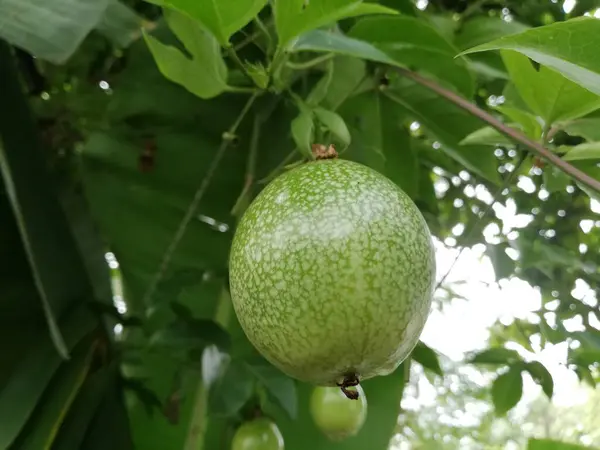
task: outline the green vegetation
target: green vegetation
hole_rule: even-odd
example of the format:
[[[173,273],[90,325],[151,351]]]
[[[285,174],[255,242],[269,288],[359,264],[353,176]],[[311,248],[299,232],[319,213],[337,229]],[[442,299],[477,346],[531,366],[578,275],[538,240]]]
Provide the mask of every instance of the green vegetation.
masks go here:
[[[290,450],[505,449],[562,450],[600,444],[595,399],[600,363],[600,312],[597,298],[600,267],[600,3],[596,0],[371,0],[242,0],[215,2],[180,0],[0,0],[0,51],[0,170],[0,239],[4,256],[0,273],[0,450],[55,449],[228,450],[269,429],[274,448]],[[331,386],[341,404],[357,408],[368,398],[368,414],[354,435],[333,442],[314,407],[315,383]],[[314,145],[335,146],[338,160],[314,161]],[[377,233],[356,231],[377,213],[384,218]],[[285,191],[294,201],[275,211],[273,206]],[[320,201],[332,203],[318,230]],[[333,239],[347,224],[347,242]],[[296,305],[301,284],[309,295]],[[344,397],[334,384],[341,383],[351,398]],[[294,223],[284,234],[275,228]]]

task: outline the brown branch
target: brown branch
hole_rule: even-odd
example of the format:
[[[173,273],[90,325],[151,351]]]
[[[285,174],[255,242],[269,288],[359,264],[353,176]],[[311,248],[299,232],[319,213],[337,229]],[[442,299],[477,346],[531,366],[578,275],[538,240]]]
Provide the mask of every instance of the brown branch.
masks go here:
[[[525,135],[517,130],[510,128],[487,112],[478,107],[459,95],[420,75],[407,69],[399,68],[394,68],[400,74],[433,91],[478,118],[484,121],[497,130],[517,142],[525,146],[536,153],[573,178],[599,192],[600,192],[600,181],[590,176],[562,159],[539,143],[529,138]]]

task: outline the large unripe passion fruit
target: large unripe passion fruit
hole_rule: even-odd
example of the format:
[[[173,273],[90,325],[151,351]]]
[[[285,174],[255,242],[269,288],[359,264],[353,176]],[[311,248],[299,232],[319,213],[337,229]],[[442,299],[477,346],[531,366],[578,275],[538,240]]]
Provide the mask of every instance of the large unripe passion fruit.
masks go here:
[[[393,372],[417,343],[430,309],[435,270],[434,248],[428,228],[417,207],[401,189],[382,174],[355,162],[337,159],[310,161],[279,176],[262,191],[248,208],[239,223],[233,240],[230,258],[230,286],[232,302],[239,321],[248,338],[263,356],[288,375],[303,381],[325,386],[352,385],[358,381]]]

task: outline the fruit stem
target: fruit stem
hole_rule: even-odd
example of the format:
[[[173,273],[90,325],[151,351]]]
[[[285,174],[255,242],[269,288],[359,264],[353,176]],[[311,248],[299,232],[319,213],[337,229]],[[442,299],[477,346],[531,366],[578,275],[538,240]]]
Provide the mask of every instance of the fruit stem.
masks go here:
[[[333,144],[326,146],[322,144],[312,144],[312,151],[313,155],[316,160],[329,159],[335,159],[339,156]]]
[[[349,390],[348,387],[353,387],[358,386],[360,382],[358,376],[354,374],[348,374],[343,379],[342,383],[338,383],[338,385],[341,389],[341,391],[345,394],[348,399],[355,400],[359,400],[359,395],[358,391],[354,390]]]

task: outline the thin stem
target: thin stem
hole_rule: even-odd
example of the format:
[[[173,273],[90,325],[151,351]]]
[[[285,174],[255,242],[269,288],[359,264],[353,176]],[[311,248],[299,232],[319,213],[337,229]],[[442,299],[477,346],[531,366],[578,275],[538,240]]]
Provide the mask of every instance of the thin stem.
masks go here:
[[[237,200],[231,212],[235,216],[241,217],[244,207],[244,203],[254,181],[257,155],[258,155],[258,148],[260,133],[260,127],[262,122],[260,116],[256,115],[254,119],[247,164],[244,185],[242,191]]]
[[[327,54],[321,55],[311,60],[303,62],[296,63],[291,61],[286,62],[287,66],[295,70],[303,70],[311,68],[318,65],[331,59],[335,56],[332,52]]]
[[[296,148],[289,153],[267,176],[257,182],[260,184],[264,184],[270,181],[277,176],[280,171],[290,162],[297,153],[298,149]]]
[[[531,139],[518,130],[509,127],[488,113],[457,94],[418,74],[406,69],[400,68],[393,68],[402,75],[435,92],[466,111],[484,121],[497,130],[536,153],[541,157],[547,160],[573,178],[599,192],[600,192],[600,182],[562,159],[539,143]]]
[[[268,26],[270,26],[274,23],[272,21],[267,25],[264,24],[261,19],[257,16],[254,19],[254,20],[256,24],[267,39],[267,54],[271,54],[271,52],[273,48],[273,42],[270,32],[269,34]]]
[[[248,94],[252,94],[257,92],[257,88],[247,87],[242,87],[230,86],[227,88],[227,92],[234,93]]]
[[[497,201],[497,198],[501,193],[505,189],[511,184],[520,167],[525,160],[524,155],[510,174],[505,180],[501,187],[493,194],[491,203],[487,206],[471,228],[466,236],[467,242],[472,237],[477,227],[476,226],[491,210]],[[440,288],[454,268],[467,246],[463,246],[459,251],[455,257],[449,268],[435,286],[434,292]]]
[[[255,21],[259,29],[248,36],[236,45],[233,47],[236,52],[243,48],[254,41],[256,39],[263,33],[267,36],[270,44],[272,45],[271,37],[268,31],[268,27],[272,26],[272,22],[265,24],[257,17],[255,17]]]
[[[196,395],[194,401],[194,406],[192,412],[192,416],[190,420],[190,426],[184,446],[184,450],[203,450],[204,446],[204,438],[207,425],[206,420],[207,416],[208,390],[201,378],[197,385]]]
[[[234,48],[230,45],[226,47],[226,48],[228,55],[232,60],[235,64],[242,72],[252,83],[254,85],[256,84],[253,78],[249,75],[243,62],[242,62]]]
[[[227,149],[233,139],[240,124],[246,116],[261,92],[257,92],[249,99],[232,125],[223,135],[221,143],[213,159],[205,176],[195,194],[173,238],[164,254],[160,265],[143,297],[143,304],[148,304],[158,285],[165,273],[170,263],[174,253],[179,243],[183,237],[189,223],[195,214],[198,206],[204,195],[211,181],[213,176]]]

